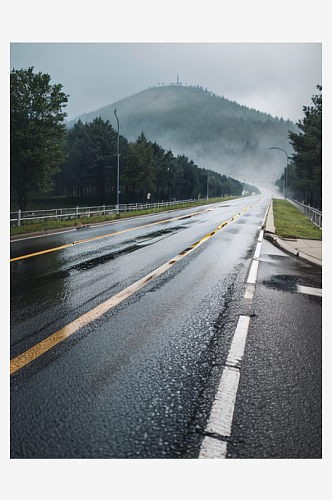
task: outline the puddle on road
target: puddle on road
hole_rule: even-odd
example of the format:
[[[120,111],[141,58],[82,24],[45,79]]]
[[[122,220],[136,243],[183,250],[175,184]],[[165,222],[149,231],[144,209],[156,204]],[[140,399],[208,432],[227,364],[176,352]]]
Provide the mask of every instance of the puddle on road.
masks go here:
[[[309,276],[301,277],[303,276],[283,275],[275,275],[267,280],[263,280],[262,284],[268,287],[273,289],[280,290],[293,293],[298,293],[297,285],[316,288],[321,288],[321,283],[317,283],[317,279],[315,280]]]
[[[145,235],[140,236],[130,241],[134,243],[117,251],[114,246],[114,251],[79,263],[72,266],[65,270],[60,270],[50,274],[42,276],[11,284],[11,297],[13,298],[21,294],[27,293],[34,289],[38,288],[58,280],[63,280],[70,277],[79,272],[90,270],[115,259],[116,258],[136,251],[152,244],[152,242],[144,244],[143,242],[135,244],[135,241],[141,240],[150,240],[163,237],[180,229],[184,229],[183,227],[177,226],[178,227],[164,229]]]
[[[163,236],[167,235],[179,230],[184,229],[182,226],[175,226],[177,227],[163,229],[161,230],[155,231],[151,233],[136,237],[135,239],[136,241],[141,240],[146,240],[150,239],[159,238]]]

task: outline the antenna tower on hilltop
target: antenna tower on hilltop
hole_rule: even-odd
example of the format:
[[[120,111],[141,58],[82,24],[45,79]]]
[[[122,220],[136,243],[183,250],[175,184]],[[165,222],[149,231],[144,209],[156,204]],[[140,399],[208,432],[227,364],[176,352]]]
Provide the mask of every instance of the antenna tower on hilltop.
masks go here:
[[[177,74],[177,80],[176,85],[180,85],[183,83],[179,82],[179,74]]]

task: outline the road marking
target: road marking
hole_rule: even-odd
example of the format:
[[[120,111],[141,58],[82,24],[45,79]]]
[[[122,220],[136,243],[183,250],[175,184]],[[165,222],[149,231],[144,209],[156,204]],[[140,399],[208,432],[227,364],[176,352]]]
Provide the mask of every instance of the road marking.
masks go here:
[[[308,287],[300,285],[297,284],[297,291],[300,293],[318,296],[322,297],[322,289],[312,287]]]
[[[77,244],[79,244],[98,239],[116,235],[139,229],[156,225],[164,223],[191,217],[197,215],[214,210],[217,207],[213,207],[200,211],[194,213],[172,218],[165,220],[152,223],[125,230],[96,237],[90,238],[83,240],[76,241],[69,244],[43,251],[10,259],[10,262],[24,259],[58,250]],[[261,199],[258,200],[258,201],[246,208],[231,219],[231,221],[235,219],[245,211],[257,204]]]
[[[134,293],[145,286],[149,282],[153,279],[166,271],[176,262],[195,249],[190,247],[188,250],[183,252],[140,280],[131,285],[106,301],[67,325],[55,333],[15,358],[10,361],[10,374],[15,372],[41,355],[62,341],[70,336],[78,330],[96,319]]]
[[[240,366],[244,353],[250,318],[247,316],[240,316],[225,366],[212,408],[209,420],[205,432],[216,434],[216,439],[210,436],[206,436],[203,441],[200,453],[199,458],[226,458],[227,446],[227,442],[222,446],[214,442],[219,441],[226,437],[230,437],[237,393],[240,377]]]
[[[253,258],[255,259],[259,259],[261,251],[262,242],[258,242],[256,248],[255,253]]]
[[[212,408],[206,431],[206,433],[214,434],[214,436],[205,435],[201,448],[199,458],[202,459],[222,459],[226,458],[227,452],[227,438],[231,436],[231,430],[236,399],[240,376],[240,366],[244,353],[249,326],[250,317],[246,316],[240,316],[228,356],[225,365],[218,390]],[[260,232],[246,287],[245,298],[252,299],[254,295],[260,254],[264,232],[263,228]]]
[[[209,233],[169,261],[158,268],[140,280],[131,285],[106,301],[53,334],[23,353],[14,358],[10,362],[10,374],[14,373],[40,356],[62,341],[70,336],[78,330],[96,319],[134,293],[145,286],[149,282],[169,269],[173,265],[192,252],[229,223],[226,221],[221,224],[213,231]],[[239,215],[248,209],[245,209],[237,215]],[[246,208],[250,208],[259,202],[256,203]]]
[[[210,417],[206,431],[217,434],[221,436],[230,436],[237,391],[240,375],[239,370],[231,367],[226,366],[223,371],[221,380],[212,408]]]
[[[31,254],[10,259],[10,262],[27,258],[51,252],[53,251],[62,249],[73,245],[73,243],[71,243],[62,246],[39,252],[38,252]]]
[[[248,278],[247,283],[250,283],[255,284],[257,279],[257,274],[259,261],[257,260],[253,260]]]
[[[252,284],[248,283],[246,287],[245,296],[243,296],[247,299],[253,299],[255,290],[255,284]]]
[[[217,439],[214,439],[208,436],[206,436],[203,441],[201,449],[199,459],[209,459],[226,458],[227,448],[227,444],[225,441],[221,441]]]
[[[234,336],[228,356],[226,361],[226,365],[230,367],[238,367],[240,364],[244,354],[245,344],[249,326],[250,317],[246,316],[240,316]]]
[[[261,251],[262,242],[264,231],[265,230],[261,230],[259,235],[258,242],[256,247],[254,256],[247,282],[247,285],[245,293],[245,298],[248,299],[253,299],[255,290],[255,285],[257,278],[258,264]]]
[[[213,209],[207,209],[202,211],[196,212],[192,214],[176,217],[165,220],[152,223],[128,229],[121,231],[95,237],[83,240],[76,241],[69,244],[35,253],[14,258],[10,259],[10,262],[19,260],[27,258],[34,256],[43,254],[58,250],[74,245],[83,243],[94,240],[116,235],[143,228],[152,226],[164,223],[191,217],[211,210]]]
[[[14,243],[18,242],[25,241],[33,239],[42,238],[46,236],[56,236],[62,234],[71,232],[75,232],[77,231],[76,228],[74,229],[70,229],[53,233],[48,233],[48,235],[45,229],[45,233],[40,235],[32,235],[35,233],[31,233],[31,236],[29,237],[23,237],[18,239],[14,239],[10,240],[10,243]]]

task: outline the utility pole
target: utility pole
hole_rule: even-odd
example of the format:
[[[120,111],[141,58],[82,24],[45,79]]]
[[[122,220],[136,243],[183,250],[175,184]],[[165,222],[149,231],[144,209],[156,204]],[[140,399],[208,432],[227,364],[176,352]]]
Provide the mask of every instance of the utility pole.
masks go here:
[[[119,150],[119,121],[116,113],[117,109],[116,110],[115,108],[114,113],[116,117],[118,126],[117,143],[117,197],[116,212],[118,216],[119,214],[119,192],[120,194],[119,187],[119,155],[120,157]]]
[[[170,167],[168,167],[168,202],[170,202]]]
[[[209,198],[209,171],[207,174],[207,201]]]
[[[288,159],[290,159],[290,158],[286,152],[282,149],[278,147],[271,147],[270,150],[273,149],[277,149],[282,151],[286,156],[286,166],[284,170],[284,195],[285,201],[287,198],[287,192],[288,184],[287,180],[288,168]]]

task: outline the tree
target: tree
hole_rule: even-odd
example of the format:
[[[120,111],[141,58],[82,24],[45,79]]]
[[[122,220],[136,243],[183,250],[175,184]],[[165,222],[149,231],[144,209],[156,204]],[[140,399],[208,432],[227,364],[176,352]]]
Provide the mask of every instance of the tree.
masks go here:
[[[122,176],[122,181],[125,185],[130,187],[134,202],[136,202],[136,197],[137,191],[142,191],[143,199],[147,194],[155,189],[155,180],[156,176],[153,144],[147,140],[145,134],[142,132],[135,143],[131,141],[128,146],[127,161]]]
[[[108,120],[104,121],[100,116],[91,122],[83,124],[80,119],[67,131],[66,150],[68,154],[67,160],[61,167],[62,171],[57,182],[67,186],[67,194],[72,198],[76,197],[78,202],[104,204],[112,202],[116,203],[117,159],[117,133]],[[120,173],[125,169],[128,143],[127,139],[120,135],[120,152],[121,156]]]
[[[321,194],[322,186],[322,94],[312,96],[313,106],[303,106],[304,118],[297,123],[301,133],[289,132],[289,138],[295,152],[293,156],[293,161],[295,162],[297,178],[297,185],[298,191],[313,191]],[[316,88],[321,92],[323,87],[317,84]]]
[[[28,194],[32,191],[47,192],[53,184],[52,176],[59,171],[58,165],[64,162],[66,155],[64,147],[66,128],[62,122],[67,115],[63,110],[66,105],[69,96],[62,92],[62,84],[50,85],[51,77],[47,74],[40,73],[34,74],[31,66],[28,70],[12,70],[10,74],[10,116],[11,138],[11,188],[17,193],[19,206],[22,210],[26,209]]]

